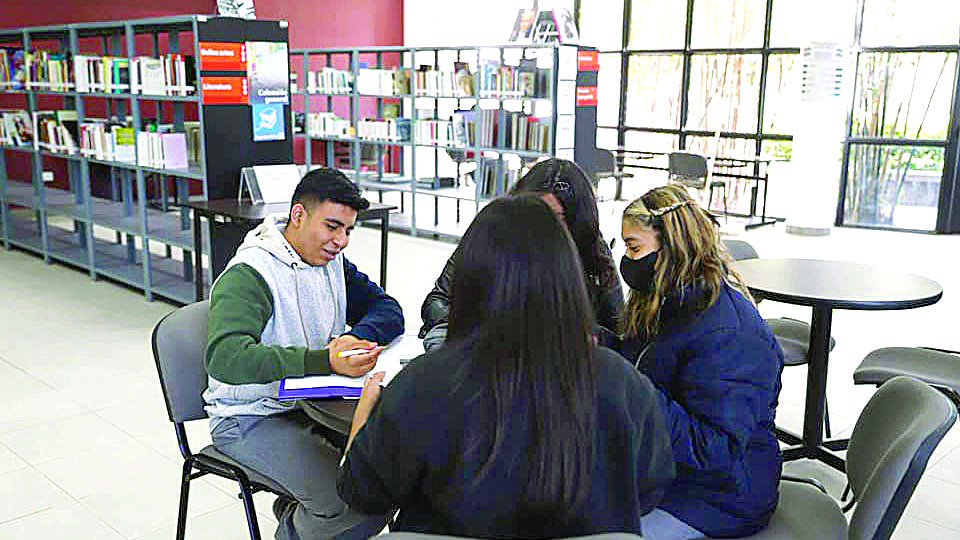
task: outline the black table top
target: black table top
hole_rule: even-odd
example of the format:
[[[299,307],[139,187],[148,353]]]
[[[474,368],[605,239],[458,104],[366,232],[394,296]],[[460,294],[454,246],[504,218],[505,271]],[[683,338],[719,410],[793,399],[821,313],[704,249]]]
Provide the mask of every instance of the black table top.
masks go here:
[[[749,259],[737,261],[734,266],[753,293],[771,300],[800,305],[828,305],[838,309],[879,310],[907,309],[935,304],[942,297],[942,287],[934,281],[924,277],[851,262],[801,259]]]
[[[262,220],[268,215],[276,213],[289,213],[290,203],[286,202],[280,203],[259,203],[255,204],[248,201],[239,201],[235,199],[220,199],[206,201],[190,202],[182,205],[196,210],[203,214],[210,215],[222,215],[236,219],[256,221]],[[397,208],[395,205],[391,205],[371,202],[369,208],[358,213],[358,221],[374,216],[378,216],[384,212],[388,212]]]

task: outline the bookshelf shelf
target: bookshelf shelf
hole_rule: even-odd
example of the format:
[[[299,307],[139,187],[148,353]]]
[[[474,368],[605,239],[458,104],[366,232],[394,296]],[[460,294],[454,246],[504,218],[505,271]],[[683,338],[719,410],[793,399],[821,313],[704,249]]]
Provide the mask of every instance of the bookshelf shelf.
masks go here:
[[[38,209],[38,205],[36,200],[34,188],[33,184],[28,184],[21,182],[8,182],[5,187],[5,191],[0,193],[5,201],[11,204],[22,206],[34,209]]]
[[[541,159],[555,156],[573,159],[590,172],[596,157],[596,108],[584,114],[576,102],[576,88],[580,80],[579,53],[589,48],[556,44],[441,47],[373,47],[291,50],[291,68],[297,82],[296,118],[303,130],[296,138],[304,140],[304,163],[308,169],[316,164],[347,170],[372,169],[373,173],[358,182],[367,191],[400,193],[401,214],[390,225],[402,224],[415,236],[423,220],[417,216],[418,194],[434,198],[434,217],[439,199],[456,200],[458,217],[461,202],[472,203],[476,211],[482,203],[505,192],[528,166]],[[437,229],[434,223],[424,231],[430,234],[459,234],[457,227]],[[459,165],[467,162],[477,163],[466,173],[474,179],[470,186]],[[386,172],[398,174],[398,181],[383,181]],[[323,135],[323,133],[351,133],[359,136]]]
[[[78,154],[69,154],[57,152],[53,152],[48,150],[40,150],[39,153],[43,156],[58,158],[70,160],[83,160],[82,156]]]
[[[74,96],[83,97],[111,99],[120,99],[129,100],[134,98],[147,101],[173,102],[196,103],[200,103],[200,98],[194,95],[184,96],[172,96],[164,95],[142,94],[116,93],[88,92],[74,93]]]
[[[220,75],[217,69],[200,62],[200,42],[287,42],[289,33],[285,22],[196,15],[179,16],[0,30],[0,73],[14,73],[18,67],[29,81],[25,86],[0,82],[0,96],[23,96],[8,124],[5,116],[0,147],[0,238],[5,246],[25,249],[42,257],[87,270],[93,278],[105,277],[142,290],[148,301],[156,296],[183,303],[194,301],[194,269],[192,215],[182,202],[236,196],[240,168],[263,160],[292,162],[292,144],[257,146],[254,140],[231,140],[228,148],[222,135],[252,130],[250,110],[203,103],[202,77]],[[188,141],[188,168],[150,167],[142,163],[173,163],[170,155],[182,159],[181,139]],[[94,158],[92,147],[102,156],[137,156],[138,162]],[[69,147],[71,138],[78,150],[74,155],[48,149]],[[208,254],[211,235],[205,226],[201,239]],[[55,185],[43,182],[47,169],[54,169]],[[187,85],[190,95],[164,95]],[[184,133],[184,137],[150,137],[155,133]],[[36,149],[33,144],[49,142],[55,146]],[[140,73],[139,87],[121,86],[131,84]],[[32,133],[20,128],[32,120]],[[163,79],[157,79],[155,65],[160,65]],[[129,93],[130,88],[145,90],[150,93]],[[292,126],[287,129],[288,141],[292,139]],[[96,137],[110,135],[108,142]]]
[[[0,149],[29,153],[33,153],[34,151],[33,147],[28,145],[15,146],[13,145],[0,145]]]
[[[21,248],[31,251],[39,253],[43,251],[43,246],[41,236],[36,223],[11,216],[7,218],[6,236],[9,243]]]

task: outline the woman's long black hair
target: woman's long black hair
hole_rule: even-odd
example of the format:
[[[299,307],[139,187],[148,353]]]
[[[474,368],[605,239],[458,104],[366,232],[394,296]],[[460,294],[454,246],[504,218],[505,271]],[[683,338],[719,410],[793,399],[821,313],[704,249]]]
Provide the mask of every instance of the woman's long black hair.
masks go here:
[[[491,404],[482,411],[482,429],[471,429],[473,440],[467,440],[459,462],[483,463],[474,481],[480,482],[496,464],[512,434],[528,434],[527,463],[521,465],[528,481],[526,496],[528,508],[553,512],[551,519],[571,517],[590,492],[593,465],[596,391],[594,349],[591,333],[593,316],[586,292],[581,265],[570,236],[540,197],[531,194],[495,199],[477,215],[461,240],[457,268],[451,287],[451,305],[446,350],[462,356],[461,385],[480,382],[479,402]],[[522,415],[510,414],[519,408],[527,412]]]
[[[528,192],[553,194],[563,206],[565,211],[565,221],[574,241],[587,277],[602,288],[609,288],[619,279],[609,251],[600,233],[597,204],[592,185],[586,173],[574,162],[559,158],[552,158],[537,163],[515,184],[509,193],[516,194]]]

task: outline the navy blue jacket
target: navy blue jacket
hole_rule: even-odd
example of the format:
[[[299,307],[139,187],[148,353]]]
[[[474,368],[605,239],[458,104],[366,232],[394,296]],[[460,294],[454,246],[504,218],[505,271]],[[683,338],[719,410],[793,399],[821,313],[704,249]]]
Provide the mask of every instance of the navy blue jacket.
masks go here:
[[[346,320],[351,327],[348,333],[361,339],[383,344],[387,344],[404,332],[404,320],[401,308],[398,302],[372,281],[352,263],[344,257],[344,269],[347,301]]]
[[[337,491],[344,502],[359,511],[376,515],[400,507],[394,530],[483,538],[555,538],[619,531],[640,533],[640,517],[654,509],[674,475],[673,457],[653,385],[614,351],[598,348],[595,355],[597,383],[594,465],[589,493],[582,508],[565,517],[551,505],[530,504],[525,489],[534,468],[530,467],[529,447],[534,430],[524,413],[533,405],[523,398],[514,403],[505,431],[507,438],[499,457],[482,479],[476,479],[495,435],[489,420],[494,403],[482,376],[472,375],[464,381],[461,369],[467,361],[459,348],[446,346],[413,360],[383,391],[366,424],[358,433],[341,468]]]
[[[715,304],[703,310],[706,296],[702,291],[690,290],[667,298],[661,310],[660,332],[650,340],[643,337],[622,342],[620,351],[659,387],[660,404],[665,413],[677,467],[677,477],[658,506],[711,537],[737,537],[751,534],[766,526],[777,505],[782,457],[774,431],[775,410],[781,385],[782,351],[753,304],[734,289],[725,286]]]

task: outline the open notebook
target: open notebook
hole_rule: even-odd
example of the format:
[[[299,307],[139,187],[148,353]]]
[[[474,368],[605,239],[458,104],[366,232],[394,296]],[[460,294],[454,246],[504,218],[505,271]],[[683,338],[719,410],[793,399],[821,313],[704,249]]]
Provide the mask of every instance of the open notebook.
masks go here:
[[[348,398],[358,398],[367,379],[366,375],[356,378],[334,374],[326,375],[292,378],[281,380],[278,397],[280,401],[303,399],[335,397]],[[380,354],[376,365],[370,373],[385,371],[383,383],[384,387],[399,373],[405,364],[424,352],[422,341],[414,335],[402,335],[396,339]]]

